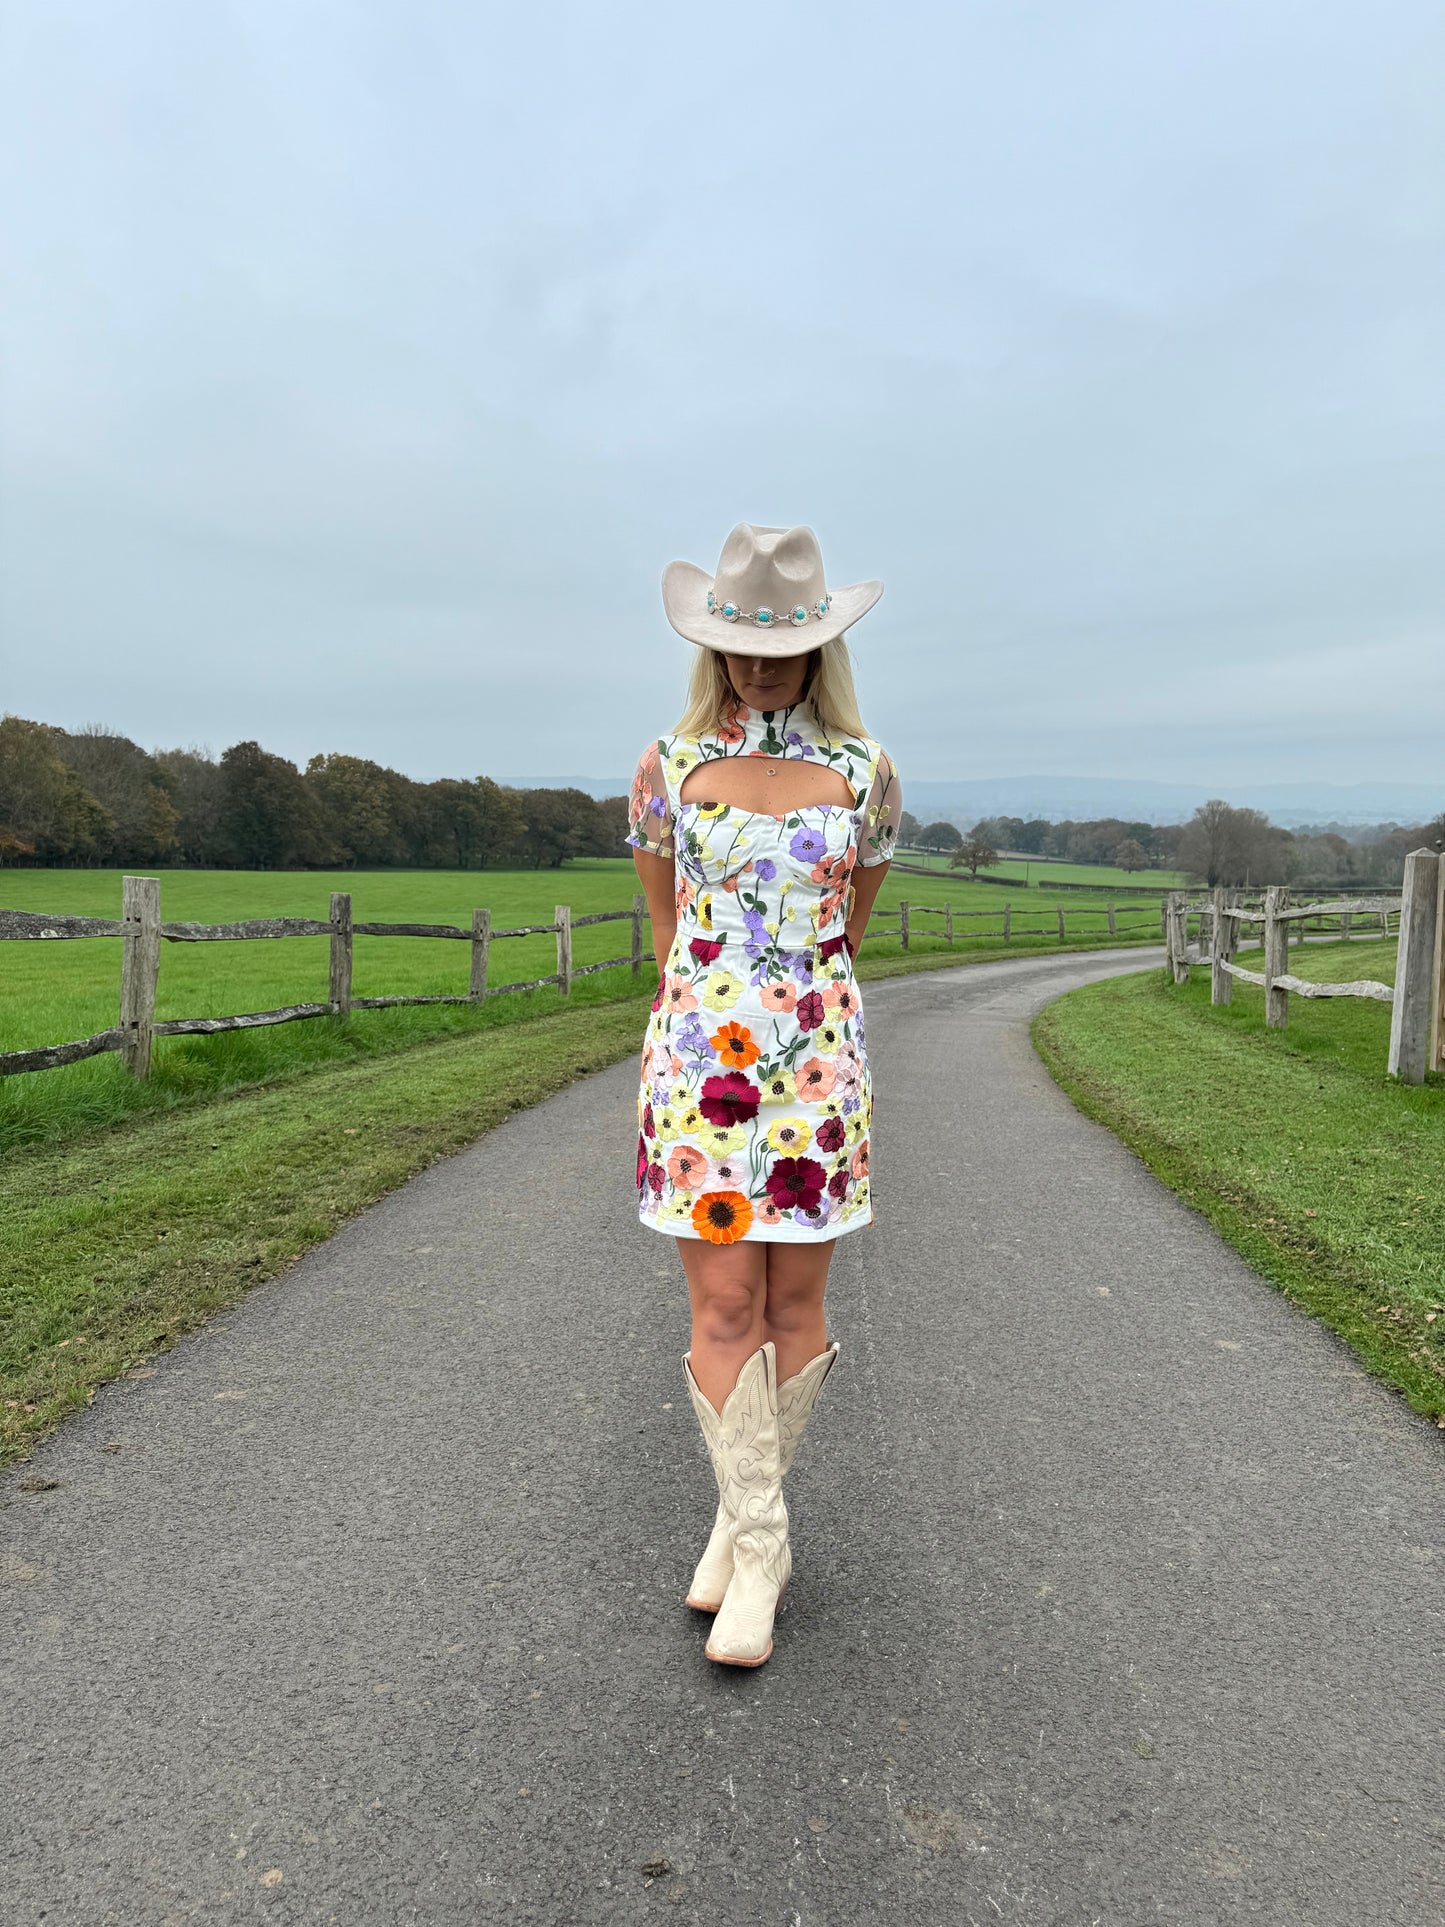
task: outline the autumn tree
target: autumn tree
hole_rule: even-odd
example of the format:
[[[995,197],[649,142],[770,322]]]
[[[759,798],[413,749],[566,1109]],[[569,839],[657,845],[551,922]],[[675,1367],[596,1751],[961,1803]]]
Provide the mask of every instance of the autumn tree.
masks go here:
[[[0,825],[10,838],[12,855],[21,854],[26,846],[42,863],[95,862],[113,832],[112,819],[60,754],[59,741],[62,733],[45,725],[11,715],[0,720]]]
[[[309,790],[294,763],[265,751],[253,740],[228,747],[221,757],[222,791],[219,828],[222,847],[234,868],[275,869],[323,865],[335,861],[336,852],[327,835],[315,795]]]
[[[989,867],[998,861],[999,853],[989,838],[981,833],[981,827],[977,826],[960,840],[959,846],[952,853],[950,863],[952,868],[967,868],[971,877],[976,879],[978,870]]]
[[[922,828],[918,834],[918,847],[937,852],[957,849],[962,841],[961,833],[954,824],[944,821],[937,821]]]
[[[173,796],[173,780],[162,764],[132,740],[101,725],[89,725],[74,733],[54,731],[57,752],[107,814],[110,822],[97,851],[98,861],[119,864],[156,864],[168,861],[178,852],[180,814]]]
[[[1257,885],[1284,880],[1290,872],[1291,834],[1272,824],[1264,814],[1255,810],[1235,808],[1220,799],[1212,799],[1195,811],[1181,838],[1178,859],[1182,867],[1204,878],[1207,885]]]

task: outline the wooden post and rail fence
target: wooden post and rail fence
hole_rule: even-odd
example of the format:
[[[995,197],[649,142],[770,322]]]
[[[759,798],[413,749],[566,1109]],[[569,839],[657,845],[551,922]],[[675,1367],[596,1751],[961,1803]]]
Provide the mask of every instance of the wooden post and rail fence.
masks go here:
[[[117,1025],[89,1037],[50,1046],[0,1053],[0,1076],[58,1068],[107,1052],[117,1052],[131,1074],[148,1078],[155,1037],[216,1034],[400,1005],[478,1004],[491,997],[556,986],[565,997],[578,977],[627,966],[639,978],[644,960],[645,897],[635,894],[631,909],[574,916],[568,905],[557,905],[552,923],[494,929],[488,909],[474,909],[469,929],[443,924],[356,922],[350,892],[332,892],[328,919],[276,918],[217,924],[162,922],[158,878],[125,876],[119,920],[0,909],[0,940],[54,941],[106,937],[122,938],[120,1004]],[[155,1011],[162,944],[312,937],[329,937],[329,975],[326,1000],[237,1015],[156,1021]],[[467,993],[358,997],[353,994],[353,947],[356,936],[409,937],[467,942],[471,950]],[[542,977],[494,986],[488,979],[493,943],[540,935],[556,937],[556,970]],[[954,943],[956,922],[999,917],[999,910],[972,911],[902,902],[894,925],[870,919],[869,936],[897,936],[908,951],[915,917],[942,917],[945,941]],[[610,921],[631,922],[630,954],[580,966],[573,963],[573,930]],[[1011,904],[1002,906],[1002,938],[1006,945],[1016,936],[1052,936],[1053,928],[1014,929]],[[1084,917],[1097,933],[1100,909],[1067,911],[1057,910],[1057,940],[1066,940],[1066,917]],[[1109,936],[1118,936],[1121,922],[1112,902],[1106,911]],[[1140,910],[1138,920],[1152,928],[1154,914],[1152,908]]]
[[[70,1043],[0,1054],[0,1076],[56,1068],[106,1052],[117,1052],[133,1076],[148,1077],[154,1037],[206,1035],[401,1005],[479,1004],[488,998],[556,985],[565,997],[578,977],[629,966],[634,977],[642,975],[646,898],[636,893],[630,909],[573,916],[570,906],[558,904],[551,924],[494,929],[487,908],[474,909],[469,930],[446,924],[355,922],[350,893],[332,893],[329,919],[277,918],[215,925],[161,922],[159,879],[125,876],[120,920],[0,910],[0,939],[49,941],[120,936],[122,944],[119,1020],[113,1028]],[[161,943],[271,939],[324,935],[330,938],[328,1000],[238,1015],[155,1021]],[[467,942],[470,947],[469,983],[466,994],[410,994],[357,997],[352,992],[353,946],[355,936],[410,937]],[[554,935],[557,969],[539,978],[497,985],[488,983],[491,945],[499,940]],[[631,922],[630,954],[585,965],[574,965],[572,939],[575,928],[614,921]]]
[[[1402,894],[1292,905],[1289,891],[1281,886],[1267,890],[1258,908],[1244,906],[1233,893],[1217,887],[1210,899],[1191,902],[1183,892],[1172,892],[1165,905],[1166,975],[1174,984],[1188,983],[1193,964],[1210,965],[1212,1005],[1230,1004],[1235,979],[1263,987],[1267,1028],[1286,1028],[1291,995],[1310,999],[1365,998],[1392,1006],[1387,1072],[1404,1083],[1421,1084],[1427,1073],[1445,1070],[1445,857],[1423,849],[1406,856]],[[1394,985],[1366,979],[1322,983],[1291,974],[1288,969],[1291,927],[1303,931],[1311,925],[1346,941],[1362,935],[1399,940]],[[1235,961],[1244,924],[1262,924],[1263,971],[1250,970]],[[1190,939],[1190,921],[1198,918],[1197,937]],[[1366,918],[1377,928],[1363,928]]]

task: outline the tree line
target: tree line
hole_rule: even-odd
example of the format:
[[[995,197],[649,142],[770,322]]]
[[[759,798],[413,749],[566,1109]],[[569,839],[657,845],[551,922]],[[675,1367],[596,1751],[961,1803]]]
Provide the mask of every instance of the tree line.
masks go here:
[[[98,725],[73,732],[14,716],[0,719],[0,863],[258,869],[559,867],[568,857],[620,854],[627,827],[627,798],[596,799],[577,789],[511,789],[483,776],[420,782],[364,758],[338,754],[312,756],[304,771],[253,741],[236,743],[217,757],[197,748],[146,751],[127,737]]]
[[[1350,836],[1338,825],[1291,830],[1272,823],[1264,813],[1213,799],[1198,808],[1186,824],[1158,825],[1108,818],[1082,822],[1006,817],[984,818],[964,830],[946,821],[921,826],[908,811],[901,818],[900,842],[911,848],[949,853],[952,866],[976,871],[1016,856],[1119,867],[1131,873],[1153,869],[1184,872],[1212,885],[1240,886],[1280,884],[1379,887],[1399,885],[1407,852],[1423,847],[1445,850],[1445,813],[1427,824],[1355,826]]]

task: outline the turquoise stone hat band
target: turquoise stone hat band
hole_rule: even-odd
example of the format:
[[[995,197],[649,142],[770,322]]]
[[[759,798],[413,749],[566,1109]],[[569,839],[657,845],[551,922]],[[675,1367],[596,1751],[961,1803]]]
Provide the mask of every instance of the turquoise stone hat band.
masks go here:
[[[819,601],[807,606],[799,604],[788,610],[779,612],[767,607],[761,607],[754,611],[743,610],[733,601],[717,598],[711,590],[707,592],[706,605],[711,613],[730,623],[745,621],[761,628],[776,627],[788,622],[797,627],[803,627],[810,618],[821,619],[826,618],[832,598],[825,593]]]

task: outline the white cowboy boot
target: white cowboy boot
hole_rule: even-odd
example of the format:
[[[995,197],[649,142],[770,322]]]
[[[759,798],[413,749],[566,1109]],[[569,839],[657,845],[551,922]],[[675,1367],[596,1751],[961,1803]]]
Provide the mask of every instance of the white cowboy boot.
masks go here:
[[[778,1418],[783,1476],[788,1473],[826,1377],[839,1352],[836,1341],[778,1387]],[[721,1496],[712,1532],[694,1573],[685,1604],[697,1610],[714,1613],[720,1608],[733,1574],[733,1558],[729,1516]],[[691,1388],[690,1353],[683,1360]]]
[[[729,1517],[734,1572],[706,1649],[708,1657],[722,1664],[760,1666],[772,1653],[772,1628],[777,1602],[786,1586],[791,1563],[787,1537],[787,1516],[781,1490],[781,1448],[778,1421],[775,1350],[769,1341],[746,1361],[720,1415],[715,1411],[688,1371],[689,1387]]]

